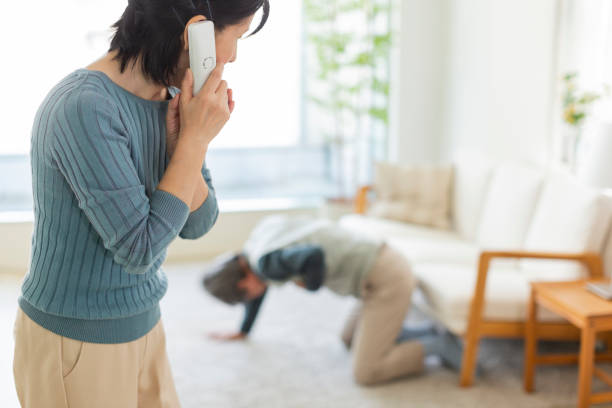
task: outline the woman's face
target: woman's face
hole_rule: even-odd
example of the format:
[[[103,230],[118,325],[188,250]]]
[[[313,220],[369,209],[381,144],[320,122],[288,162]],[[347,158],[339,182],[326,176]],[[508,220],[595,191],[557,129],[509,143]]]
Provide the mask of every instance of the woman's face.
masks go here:
[[[216,57],[217,65],[230,63],[235,61],[237,57],[237,43],[249,29],[254,16],[254,14],[244,19],[240,23],[227,26],[222,30],[215,30],[215,35]],[[180,56],[175,78],[172,85],[178,87],[181,83],[186,71],[189,66],[189,54],[187,49]]]
[[[249,29],[254,16],[253,15],[244,19],[241,23],[225,27],[222,31],[215,31],[216,55],[217,63],[227,64],[236,60],[237,56],[237,41],[243,37]]]

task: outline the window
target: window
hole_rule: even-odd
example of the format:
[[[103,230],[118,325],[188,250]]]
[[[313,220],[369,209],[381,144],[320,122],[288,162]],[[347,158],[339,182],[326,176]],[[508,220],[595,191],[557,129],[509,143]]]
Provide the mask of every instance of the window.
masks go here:
[[[3,118],[3,131],[0,136],[0,211],[11,211],[32,210],[31,174],[28,158],[30,146],[30,132],[37,108],[50,89],[63,77],[73,70],[83,66],[103,54],[107,46],[106,40],[110,32],[107,27],[120,15],[125,5],[125,1],[109,0],[104,1],[62,0],[51,2],[41,1],[11,2],[4,5],[5,19],[0,27],[5,57],[0,72],[5,81],[3,87],[6,97],[0,99],[0,111],[7,115]]]
[[[326,145],[307,136],[304,125],[303,20],[302,5],[300,1],[273,2],[271,15],[264,29],[252,37],[239,41],[237,62],[226,66],[225,77],[234,92],[236,107],[231,119],[212,143],[206,162],[213,173],[215,184],[221,198],[230,199],[241,199],[291,197],[310,198],[334,195],[334,187],[330,174],[330,158],[329,149]],[[260,21],[257,14],[253,22]]]
[[[356,183],[368,182],[372,161],[380,158],[386,142],[388,95],[388,59],[390,0],[376,0],[363,7],[349,0],[330,15],[330,5],[325,0],[273,1],[271,16],[264,30],[239,42],[237,62],[226,67],[224,75],[234,92],[236,108],[230,121],[211,145],[207,158],[220,199],[320,198],[352,194]],[[5,41],[5,52],[13,63],[0,66],[2,78],[10,78],[4,85],[5,94],[11,96],[0,100],[0,111],[9,113],[0,141],[0,211],[32,211],[31,176],[29,162],[30,134],[35,112],[47,93],[61,78],[105,55],[111,33],[110,26],[119,18],[127,4],[127,0],[33,0],[29,2],[11,2],[5,15],[15,16],[0,26],[0,34],[6,39],[19,36],[19,41]],[[339,99],[335,88],[321,83],[327,80],[319,70],[330,62],[324,55],[329,52],[331,60],[348,64],[334,75],[351,81],[340,84],[344,99]],[[346,53],[332,54],[338,51],[335,40],[338,36],[351,40]],[[313,106],[313,96],[336,107],[326,112]],[[335,21],[322,22],[318,9],[326,12],[322,15]],[[338,143],[337,129],[342,129],[342,143]],[[26,18],[31,29],[24,30],[23,23]],[[352,134],[357,142],[347,143]],[[347,106],[345,98],[354,100]],[[343,16],[335,12],[343,9]]]
[[[264,30],[252,37],[239,41],[238,62],[226,66],[225,77],[234,90],[236,109],[230,121],[212,144],[207,158],[220,198],[306,197],[331,195],[333,191],[329,176],[329,155],[326,146],[309,144],[303,135],[302,94],[302,6],[300,1],[282,1],[273,4],[273,13]],[[0,26],[0,34],[6,39],[19,35],[19,41],[5,41],[5,54],[13,56],[14,64],[2,64],[2,77],[15,79],[5,82],[5,93],[12,97],[0,100],[0,111],[10,113],[11,119],[3,121],[5,126],[0,145],[0,211],[32,210],[31,176],[28,159],[31,127],[36,110],[50,89],[62,78],[74,70],[85,66],[105,54],[111,33],[110,26],[119,18],[128,2],[124,0],[60,0],[52,2],[38,0],[27,2],[11,2],[6,15],[16,16]],[[31,30],[23,30],[23,19],[17,16],[26,16]],[[256,15],[254,24],[260,19]]]
[[[74,70],[84,66],[103,55],[107,47],[107,39],[110,34],[109,26],[120,16],[127,1],[109,0],[102,1],[82,0],[58,0],[53,2],[38,0],[24,2],[10,2],[4,5],[7,17],[0,26],[0,35],[4,38],[3,45],[5,58],[0,71],[4,79],[4,93],[11,96],[0,99],[0,111],[10,113],[11,120],[4,120],[4,130],[0,147],[0,154],[28,155],[30,146],[30,132],[36,110],[49,90],[62,78]]]
[[[278,1],[272,3],[273,11],[264,29],[255,35],[238,41],[237,61],[225,67],[224,76],[233,90],[236,107],[231,119],[216,139],[212,142],[211,148],[251,148],[293,146],[300,142],[301,134],[301,110],[302,40],[301,5],[299,1]],[[259,20],[259,12],[253,23],[253,29]]]

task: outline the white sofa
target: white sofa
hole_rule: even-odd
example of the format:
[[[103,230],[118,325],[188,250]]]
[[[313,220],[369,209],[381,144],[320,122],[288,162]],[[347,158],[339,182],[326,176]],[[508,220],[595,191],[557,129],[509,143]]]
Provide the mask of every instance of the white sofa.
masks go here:
[[[563,174],[549,174],[521,163],[493,162],[477,152],[463,152],[456,155],[454,165],[452,204],[453,230],[447,231],[355,214],[344,216],[339,223],[344,227],[364,234],[375,234],[407,256],[419,281],[422,299],[416,306],[458,335],[466,336],[479,268],[480,255],[484,251],[522,251],[571,254],[600,253],[604,266],[612,269],[612,241],[609,237],[612,212],[612,199],[597,190],[581,185],[571,177]],[[484,302],[480,314],[483,320],[495,322],[519,322],[525,320],[530,280],[571,280],[587,276],[584,266],[573,261],[517,259],[495,259],[491,263],[486,279]],[[539,318],[553,322],[560,319],[545,310],[541,310]]]

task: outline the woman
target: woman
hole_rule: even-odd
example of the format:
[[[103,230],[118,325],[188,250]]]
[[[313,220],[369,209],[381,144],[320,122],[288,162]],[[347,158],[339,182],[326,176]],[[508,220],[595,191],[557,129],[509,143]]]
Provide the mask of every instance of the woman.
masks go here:
[[[265,24],[269,11],[268,0],[131,0],[117,23],[109,51],[103,58],[66,76],[48,95],[38,111],[33,127],[31,157],[33,180],[35,222],[29,271],[24,281],[15,328],[14,374],[18,396],[23,407],[179,407],[179,403],[168,363],[159,303],[167,288],[167,279],[160,267],[169,244],[178,236],[194,240],[205,234],[215,223],[218,210],[209,172],[204,163],[208,146],[225,124],[234,108],[231,90],[222,79],[223,65],[236,59],[236,41],[248,31],[255,12],[263,7],[263,17],[255,33]],[[218,65],[198,95],[192,95],[193,77],[188,67],[187,25],[206,19],[214,21]]]

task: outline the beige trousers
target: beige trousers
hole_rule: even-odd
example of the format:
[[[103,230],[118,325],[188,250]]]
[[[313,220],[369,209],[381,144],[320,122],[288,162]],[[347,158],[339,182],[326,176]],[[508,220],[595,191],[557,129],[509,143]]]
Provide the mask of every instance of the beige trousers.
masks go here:
[[[146,335],[132,342],[117,344],[94,344],[63,337],[45,329],[34,322],[19,308],[14,330],[15,334],[14,377],[18,396],[23,408],[135,408],[180,407],[166,353],[164,329],[161,321]]]
[[[424,356],[422,344],[414,340],[397,344],[396,340],[402,328],[402,325],[411,305],[411,298],[416,282],[412,274],[410,265],[403,255],[385,244],[381,250],[372,269],[362,284],[362,303],[349,319],[343,333],[343,340],[352,345],[354,355],[353,369],[356,382],[362,385],[373,385],[404,376],[421,372],[424,364]]]

